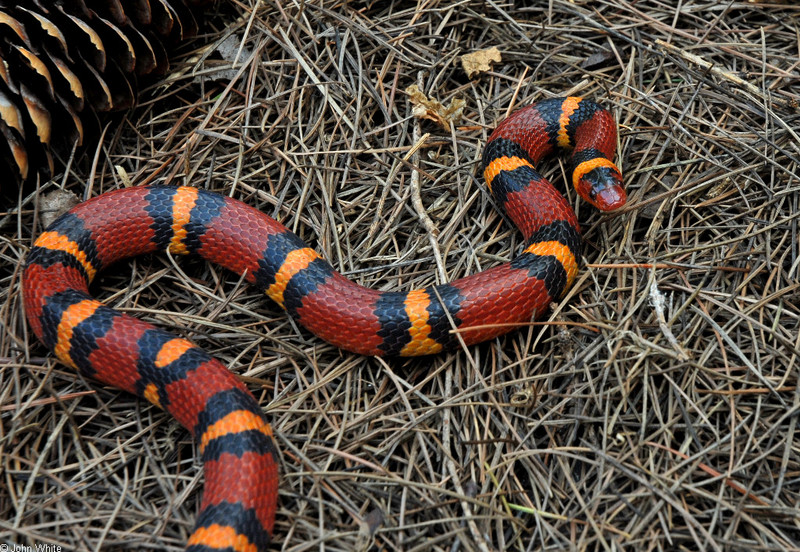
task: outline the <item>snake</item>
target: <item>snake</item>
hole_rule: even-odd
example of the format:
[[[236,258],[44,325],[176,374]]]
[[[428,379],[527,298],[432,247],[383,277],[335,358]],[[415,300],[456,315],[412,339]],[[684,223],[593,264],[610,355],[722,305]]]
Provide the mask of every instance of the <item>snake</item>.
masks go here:
[[[98,195],[63,214],[38,236],[28,254],[21,280],[26,315],[35,335],[64,363],[85,376],[144,398],[173,415],[195,438],[204,467],[205,485],[198,516],[186,550],[193,552],[217,550],[266,551],[273,531],[278,501],[279,456],[272,430],[255,398],[230,370],[192,342],[102,304],[88,290],[97,273],[120,259],[165,250],[175,254],[194,254],[231,270],[264,293],[311,333],[339,348],[359,354],[392,357],[427,355],[488,340],[543,315],[551,302],[561,299],[575,280],[581,261],[582,238],[576,215],[562,194],[534,168],[542,159],[554,152],[568,153],[567,174],[579,196],[602,211],[616,210],[627,202],[620,171],[613,161],[617,144],[617,126],[611,113],[593,101],[573,96],[544,99],[516,111],[497,126],[488,138],[483,155],[483,177],[494,199],[525,237],[523,249],[511,261],[448,283],[407,291],[375,291],[348,280],[281,223],[236,199],[194,187],[159,185],[132,186]]]

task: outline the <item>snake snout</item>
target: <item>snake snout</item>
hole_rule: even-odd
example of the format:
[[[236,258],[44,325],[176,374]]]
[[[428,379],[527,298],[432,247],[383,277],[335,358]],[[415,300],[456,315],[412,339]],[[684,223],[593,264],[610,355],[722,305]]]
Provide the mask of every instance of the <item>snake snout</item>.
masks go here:
[[[606,166],[602,166],[594,169],[583,175],[578,184],[578,191],[583,193],[581,195],[590,201],[594,206],[603,211],[613,211],[623,206],[626,202],[627,196],[622,184],[622,177],[618,170],[612,167]]]

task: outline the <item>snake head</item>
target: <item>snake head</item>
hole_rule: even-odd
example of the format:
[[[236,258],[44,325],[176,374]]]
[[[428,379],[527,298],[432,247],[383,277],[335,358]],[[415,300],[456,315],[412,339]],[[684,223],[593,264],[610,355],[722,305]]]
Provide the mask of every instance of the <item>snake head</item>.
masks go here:
[[[580,196],[602,211],[610,211],[618,209],[625,204],[627,196],[622,184],[622,175],[618,168],[610,161],[603,157],[596,157],[577,166],[573,172],[573,185]]]

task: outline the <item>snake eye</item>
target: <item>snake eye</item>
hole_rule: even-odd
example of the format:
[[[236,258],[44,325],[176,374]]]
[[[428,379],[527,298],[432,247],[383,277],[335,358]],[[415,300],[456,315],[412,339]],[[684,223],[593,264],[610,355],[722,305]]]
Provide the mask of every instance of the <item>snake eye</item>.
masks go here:
[[[603,211],[611,211],[617,209],[625,204],[627,195],[623,187],[621,174],[614,168],[609,166],[600,166],[584,174],[577,183],[578,193],[599,209]]]

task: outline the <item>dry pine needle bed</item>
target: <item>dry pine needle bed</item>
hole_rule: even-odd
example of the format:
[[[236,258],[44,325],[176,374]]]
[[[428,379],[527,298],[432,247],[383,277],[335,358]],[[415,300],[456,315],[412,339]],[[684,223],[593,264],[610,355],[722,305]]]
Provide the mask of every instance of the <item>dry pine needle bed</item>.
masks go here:
[[[629,195],[628,206],[610,216],[601,214],[566,191],[583,227],[585,263],[577,282],[544,320],[482,345],[445,355],[391,362],[344,353],[308,334],[238,278],[204,262],[160,256],[140,258],[105,271],[93,289],[108,304],[193,340],[235,370],[260,401],[277,434],[282,472],[275,550],[800,550],[800,439],[798,432],[800,349],[800,109],[800,7],[780,2],[525,2],[221,2],[206,8],[197,38],[174,46],[170,71],[155,80],[143,78],[137,107],[101,120],[103,133],[75,152],[56,153],[55,176],[11,194],[0,217],[0,421],[0,544],[61,545],[64,550],[182,550],[199,505],[203,478],[191,436],[162,411],[131,396],[83,379],[55,361],[27,328],[21,308],[20,265],[51,204],[42,197],[57,190],[83,198],[124,186],[151,183],[191,184],[230,194],[282,221],[349,277],[374,289],[409,289],[452,280],[506,261],[520,249],[523,240],[494,206],[481,180],[480,153],[492,128],[512,110],[536,99],[570,94],[592,98],[611,110],[620,124],[618,159]],[[542,172],[555,183],[563,183],[563,163],[549,161]]]

